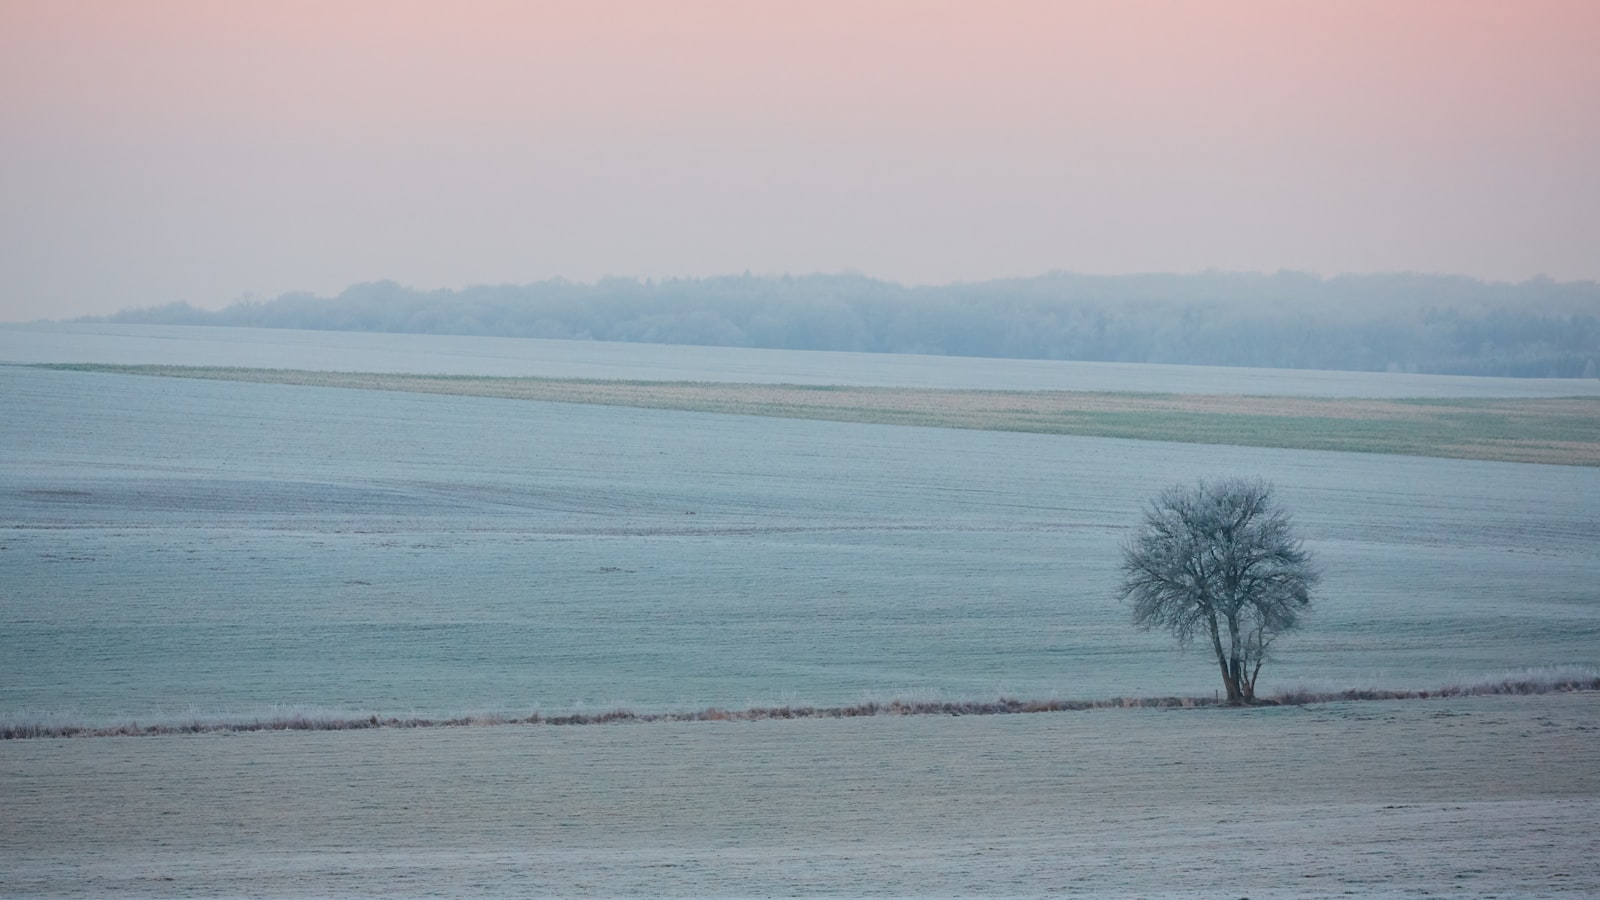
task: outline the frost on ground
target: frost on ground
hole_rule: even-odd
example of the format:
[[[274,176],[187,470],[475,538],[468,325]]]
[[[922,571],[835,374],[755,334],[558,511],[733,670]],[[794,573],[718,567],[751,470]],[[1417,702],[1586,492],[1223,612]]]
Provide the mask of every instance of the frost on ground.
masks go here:
[[[1600,820],[1600,692],[1478,696],[1244,709],[1103,709],[1065,714],[634,723],[582,728],[530,727],[230,733],[1,743],[0,894],[224,895],[762,895],[1251,896],[1595,896],[1600,886],[1593,822]]]

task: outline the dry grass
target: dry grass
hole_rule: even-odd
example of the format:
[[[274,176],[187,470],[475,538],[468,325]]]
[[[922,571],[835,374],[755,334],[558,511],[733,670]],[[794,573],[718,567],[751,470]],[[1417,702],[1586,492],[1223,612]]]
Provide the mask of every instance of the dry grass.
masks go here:
[[[1600,467],[1600,398],[1398,400],[1035,391],[941,390],[886,388],[350,373],[205,367],[88,365],[49,366],[80,371],[634,407],[839,421],[1320,450],[1331,450]]]
[[[46,738],[137,736],[268,731],[336,731],[506,725],[581,726],[625,723],[738,722],[803,719],[842,719],[884,716],[934,716],[1005,715],[1116,709],[1190,709],[1226,706],[1214,698],[1164,696],[1088,700],[995,698],[987,701],[897,699],[828,707],[792,705],[729,709],[713,706],[701,710],[674,712],[642,712],[624,709],[549,715],[534,713],[524,716],[485,714],[445,718],[356,716],[297,709],[254,719],[213,716],[142,725],[135,722],[99,726],[74,724],[58,720],[0,722],[0,740]],[[1321,690],[1294,688],[1261,698],[1259,705],[1304,705],[1335,702],[1418,699],[1505,695],[1531,695],[1600,690],[1600,670],[1586,667],[1563,667],[1510,672],[1450,683],[1430,689],[1388,689],[1373,687]]]

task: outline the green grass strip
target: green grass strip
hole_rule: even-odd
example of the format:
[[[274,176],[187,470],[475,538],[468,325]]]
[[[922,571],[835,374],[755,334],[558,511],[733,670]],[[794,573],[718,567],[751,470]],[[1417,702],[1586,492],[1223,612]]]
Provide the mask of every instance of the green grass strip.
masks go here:
[[[345,389],[377,390],[880,424],[973,429],[1311,450],[1327,450],[1600,467],[1600,398],[1480,399],[1402,399],[1398,400],[1045,391],[942,390],[932,389],[361,373],[198,366],[56,364],[37,367],[91,373],[172,377]]]

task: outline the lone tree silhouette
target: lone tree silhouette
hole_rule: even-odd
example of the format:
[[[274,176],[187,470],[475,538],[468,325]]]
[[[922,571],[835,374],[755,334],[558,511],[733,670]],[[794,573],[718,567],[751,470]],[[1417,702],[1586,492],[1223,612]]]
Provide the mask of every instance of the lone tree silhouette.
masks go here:
[[[1171,633],[1183,647],[1200,635],[1215,652],[1230,706],[1254,702],[1256,679],[1275,637],[1298,626],[1320,576],[1293,530],[1289,513],[1274,500],[1272,485],[1260,480],[1228,479],[1168,487],[1149,506],[1139,529],[1123,550],[1121,598],[1132,603],[1134,624],[1142,630],[1160,629]]]

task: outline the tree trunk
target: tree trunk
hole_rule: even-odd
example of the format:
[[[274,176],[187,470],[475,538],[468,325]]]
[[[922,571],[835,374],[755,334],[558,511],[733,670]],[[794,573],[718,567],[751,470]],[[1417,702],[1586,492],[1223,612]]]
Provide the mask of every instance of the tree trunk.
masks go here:
[[[1216,614],[1212,612],[1208,619],[1209,634],[1225,686],[1228,705],[1239,705],[1241,701],[1239,682],[1232,666],[1232,661],[1222,645],[1219,625],[1216,618]]]
[[[1228,705],[1240,705],[1242,698],[1239,682],[1233,675],[1229,663],[1225,660],[1219,660],[1223,680],[1226,691],[1226,701]]]
[[[1241,656],[1241,641],[1237,616],[1229,612],[1226,616],[1229,634],[1228,656],[1225,668],[1224,680],[1228,688],[1228,705],[1241,705],[1249,699],[1244,661]]]

